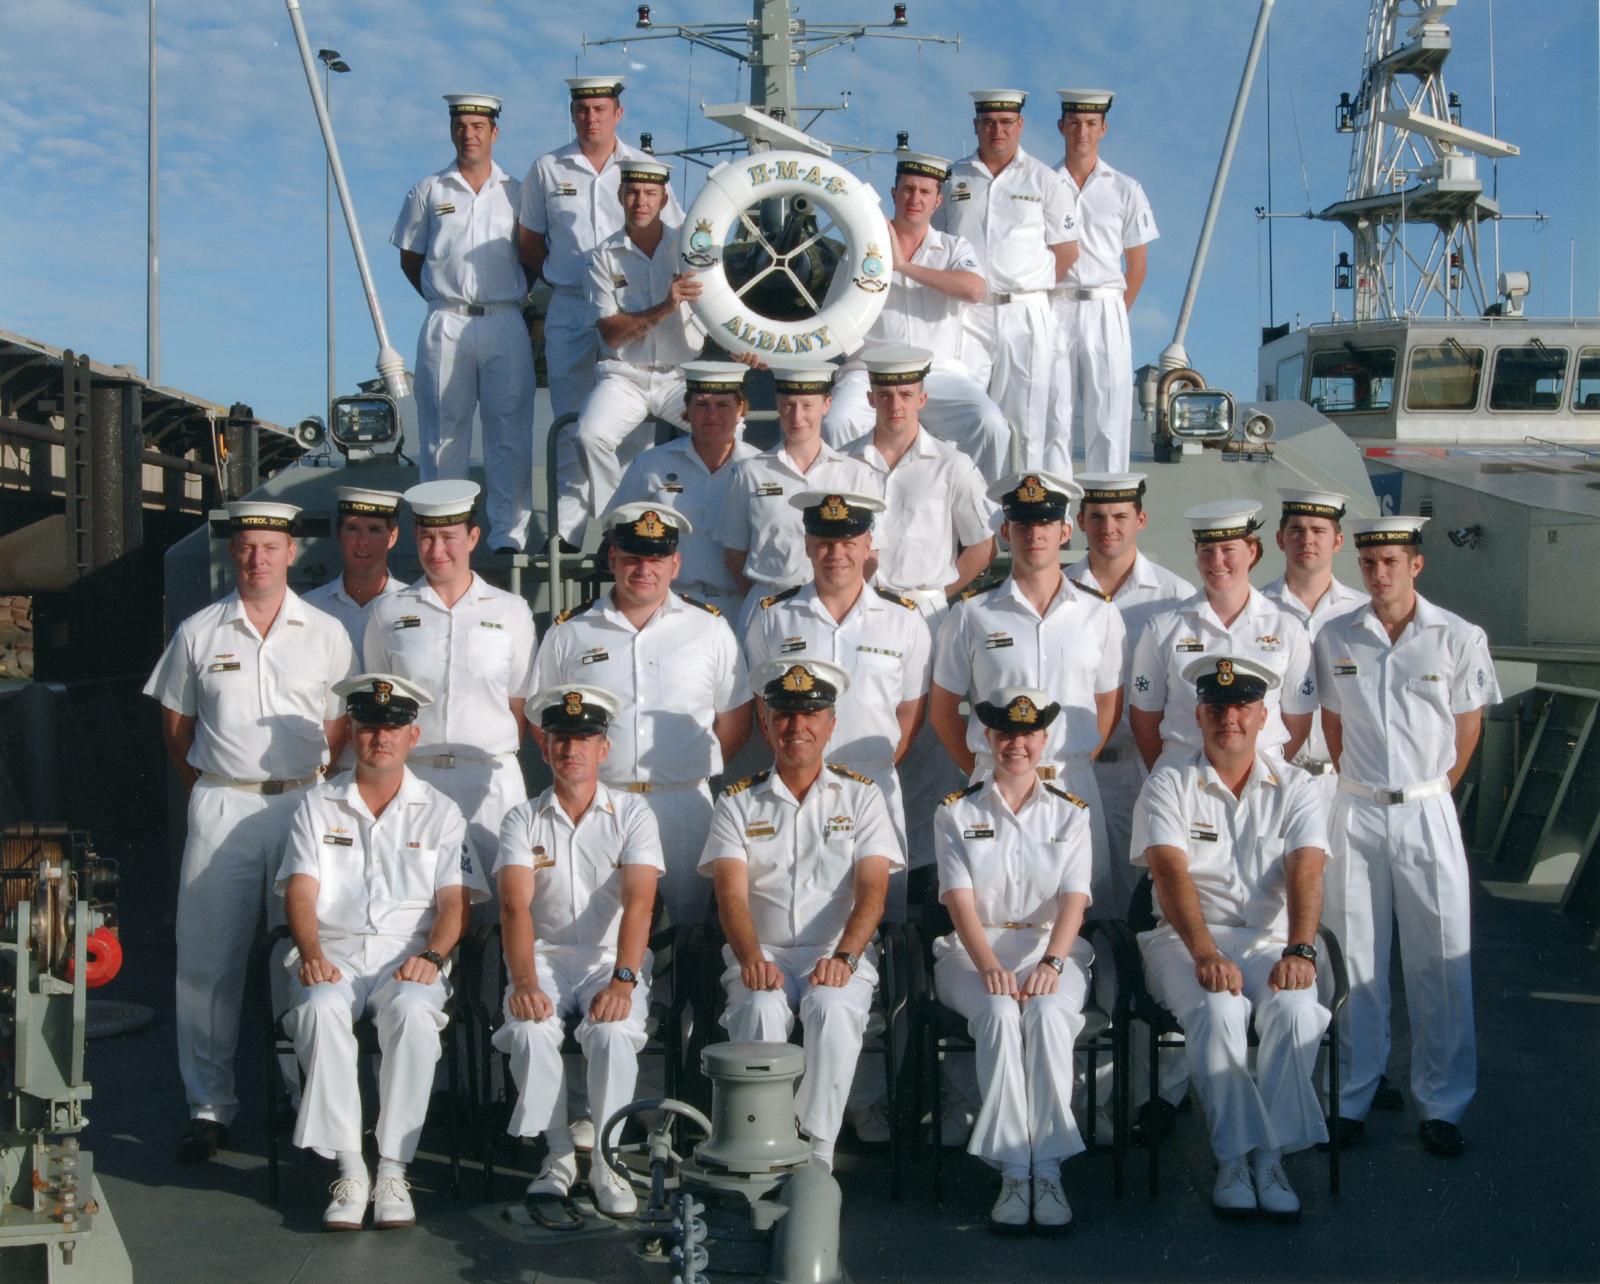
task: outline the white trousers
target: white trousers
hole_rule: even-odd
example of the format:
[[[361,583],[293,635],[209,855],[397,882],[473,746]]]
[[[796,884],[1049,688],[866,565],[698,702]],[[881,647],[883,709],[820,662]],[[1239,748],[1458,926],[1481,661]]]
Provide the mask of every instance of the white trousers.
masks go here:
[[[641,796],[657,822],[666,870],[659,883],[663,905],[671,925],[687,926],[708,921],[713,902],[711,881],[700,874],[697,865],[708,835],[714,804],[708,785],[702,781],[698,786],[654,790]]]
[[[1017,436],[1015,468],[1048,470],[1068,478],[1072,477],[1071,437],[1056,440],[1050,436],[1048,417],[1057,342],[1055,322],[1047,294],[1039,292],[1025,295],[1005,304],[978,304],[967,307],[963,314],[962,361],[994,400]]]
[[[720,1021],[732,1042],[787,1042],[797,1014],[805,1032],[803,1075],[795,1096],[795,1114],[801,1128],[812,1140],[830,1143],[837,1139],[868,1021],[877,977],[874,951],[864,952],[854,975],[843,987],[813,985],[808,976],[819,960],[832,954],[832,946],[763,947],[764,956],[779,967],[785,981],[782,990],[751,991],[742,983],[740,967],[730,947],[723,947],[726,969],[722,977],[728,1002]]]
[[[1008,472],[1012,432],[1005,415],[984,388],[959,361],[936,358],[923,384],[928,400],[919,414],[920,425],[934,436],[957,447],[975,463],[986,482],[993,482]],[[824,423],[824,436],[837,449],[875,429],[875,414],[868,399],[870,384],[864,367],[845,370],[835,382],[832,404]]]
[[[594,383],[600,352],[596,316],[581,290],[552,292],[547,309],[543,333],[548,388],[554,420],[566,414],[577,414]]]
[[[1422,1118],[1458,1122],[1476,1092],[1476,1050],[1471,974],[1470,876],[1452,799],[1445,795],[1388,807],[1342,793],[1336,796],[1330,827],[1330,860],[1325,877],[1324,920],[1344,945],[1351,994],[1342,1015],[1341,1113],[1356,1120],[1366,1117],[1388,1056],[1391,1013],[1389,972],[1393,926],[1398,922],[1404,982],[1412,1034],[1411,1085]]]
[[[658,370],[614,361],[601,362],[598,380],[584,401],[575,428],[562,432],[557,447],[558,531],[573,544],[581,540],[586,519],[602,517],[610,507],[626,464],[655,441],[649,421],[661,418],[687,431],[684,413],[684,377],[679,369]]]
[[[1125,473],[1129,467],[1133,396],[1131,344],[1127,314],[1120,292],[1083,300],[1057,297],[1052,304],[1059,334],[1053,378],[1049,431],[1053,440],[1071,441],[1074,420],[1081,424],[1085,471],[1093,473]]]
[[[265,907],[269,922],[282,922],[282,900],[268,895],[282,857],[288,829],[302,790],[267,796],[201,780],[190,793],[176,912],[176,1037],[179,1065],[191,1117],[230,1123],[238,1108],[233,1064],[248,958]],[[275,987],[274,1011],[282,1010],[288,995],[287,981]]]
[[[481,422],[486,486],[485,510],[489,548],[524,546],[532,510],[533,420],[536,379],[531,343],[520,310],[514,306],[471,317],[444,310],[429,311],[419,337],[415,391],[419,436],[419,473],[422,480],[467,478],[474,412]]]
[[[1140,934],[1139,940],[1151,996],[1173,1013],[1184,1030],[1190,1077],[1205,1113],[1214,1156],[1224,1163],[1261,1149],[1292,1153],[1327,1139],[1325,1121],[1313,1078],[1321,1040],[1331,1018],[1314,987],[1301,990],[1273,990],[1268,979],[1285,943],[1252,928],[1209,927],[1218,948],[1238,965],[1243,975],[1242,994],[1205,992],[1196,980],[1193,959],[1181,939],[1167,927]],[[1248,1031],[1253,1014],[1259,1040],[1253,1077],[1249,1065]]]
[[[579,1018],[574,1034],[587,1062],[586,1082],[589,1108],[598,1129],[618,1110],[633,1100],[638,1070],[638,1052],[646,1045],[651,957],[646,950],[628,1017],[618,1021],[596,1022],[588,1015],[592,999],[610,983],[617,956],[614,947],[537,945],[535,952],[537,982],[556,1008],[553,1016],[542,1021],[514,1019],[506,1009],[506,1021],[493,1037],[493,1045],[507,1056],[519,1096],[508,1126],[510,1135],[532,1138],[550,1130],[559,1139],[569,1125],[566,1078],[561,1054],[565,1020]]]
[[[1088,977],[1078,947],[1066,961],[1056,992],[1019,1003],[1014,997],[988,995],[981,974],[959,944],[937,960],[933,973],[938,1000],[967,1019],[975,1045],[975,1063],[982,1102],[967,1151],[1012,1177],[1025,1177],[1032,1165],[1059,1162],[1086,1149],[1071,1108],[1074,1079],[1074,1045],[1083,1028]],[[1038,964],[1048,943],[1047,931],[996,929],[988,933],[999,963],[1015,972],[1020,985]]]
[[[516,755],[506,755],[478,761],[461,759],[451,768],[424,765],[413,761],[407,765],[417,776],[443,793],[458,805],[466,818],[469,837],[479,869],[491,891],[490,907],[496,903],[495,873],[497,866],[499,828],[506,812],[527,799],[526,787]]]
[[[306,1077],[293,1142],[331,1159],[336,1153],[361,1151],[362,1117],[358,1076],[358,1047],[354,1027],[359,1019],[370,1016],[376,1028],[381,1055],[378,1076],[380,1107],[375,1131],[379,1156],[408,1163],[414,1158],[424,1124],[440,1052],[440,1033],[448,1022],[443,1009],[449,992],[441,976],[430,985],[395,980],[394,971],[423,945],[394,935],[323,941],[323,954],[341,970],[341,980],[305,986],[298,981],[299,956],[292,952],[287,960],[294,992],[293,1005],[283,1019]]]

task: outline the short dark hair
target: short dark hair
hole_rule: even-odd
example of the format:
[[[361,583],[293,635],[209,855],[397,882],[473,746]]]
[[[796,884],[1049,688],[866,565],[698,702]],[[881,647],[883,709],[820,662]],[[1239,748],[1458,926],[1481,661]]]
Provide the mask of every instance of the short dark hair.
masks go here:
[[[1284,512],[1280,517],[1277,529],[1280,533],[1285,529],[1289,520],[1294,517],[1317,516],[1313,514]],[[1328,520],[1332,525],[1336,534],[1342,533],[1342,527],[1339,518],[1321,517],[1320,520]]]
[[[384,523],[386,528],[392,530],[397,526],[397,514],[339,512],[336,516],[334,526],[335,535],[341,532],[346,521],[352,519],[376,518]]]

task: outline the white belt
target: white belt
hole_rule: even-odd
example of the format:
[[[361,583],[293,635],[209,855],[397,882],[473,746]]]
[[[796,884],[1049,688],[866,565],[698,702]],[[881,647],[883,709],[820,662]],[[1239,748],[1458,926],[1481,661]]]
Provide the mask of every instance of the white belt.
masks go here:
[[[430,304],[430,310],[471,317],[480,317],[488,314],[521,309],[521,302],[511,301],[481,303],[473,303],[457,301],[438,301]]]
[[[582,299],[585,297],[584,292],[581,287],[573,286],[561,286],[551,285],[552,294],[560,295],[565,297]]]
[[[1054,297],[1068,301],[1081,302],[1097,299],[1120,298],[1124,295],[1124,287],[1112,286],[1093,286],[1089,287],[1068,286],[1057,288],[1053,293]]]
[[[477,757],[451,753],[433,754],[409,754],[407,761],[412,764],[448,770],[463,767],[488,765],[504,759],[510,759],[516,756],[514,751]]]
[[[1003,305],[1022,301],[1028,298],[1049,293],[1048,291],[1040,289],[1016,290],[1006,292],[992,292],[985,298],[983,302],[990,305]]]
[[[319,778],[317,774],[297,779],[291,779],[252,781],[240,779],[201,770],[200,775],[206,782],[265,796],[275,796],[310,784]]]
[[[1397,805],[1448,794],[1451,788],[1447,779],[1443,778],[1408,787],[1396,788],[1382,788],[1370,786],[1353,780],[1346,776],[1340,776],[1337,787],[1338,791],[1386,806]]]
[[[633,781],[607,784],[608,788],[631,794],[643,794],[681,790],[697,789],[706,782],[704,777],[696,780],[677,782],[657,782]]]

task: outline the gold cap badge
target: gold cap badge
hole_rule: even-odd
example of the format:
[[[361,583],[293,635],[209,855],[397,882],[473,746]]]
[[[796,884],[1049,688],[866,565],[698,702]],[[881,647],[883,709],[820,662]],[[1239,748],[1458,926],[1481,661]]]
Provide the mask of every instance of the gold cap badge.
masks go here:
[[[803,666],[796,665],[790,667],[784,674],[781,680],[782,689],[787,692],[801,693],[813,691],[816,684],[815,679],[811,672]]]
[[[1217,681],[1220,686],[1230,686],[1235,680],[1233,661],[1226,659],[1219,659],[1217,663]]]
[[[583,703],[582,694],[576,691],[566,692],[564,698],[564,713],[570,717],[581,717],[583,713]]]
[[[830,522],[841,522],[850,520],[851,512],[849,507],[841,495],[828,495],[820,507],[820,516],[822,520]]]
[[[1037,476],[1030,474],[1024,478],[1015,493],[1016,500],[1022,503],[1036,504],[1045,502],[1048,498],[1048,493]]]
[[[633,533],[641,538],[652,539],[664,539],[667,534],[667,528],[655,510],[646,510],[636,521],[633,526]]]
[[[373,696],[376,703],[380,705],[386,705],[390,700],[393,689],[392,684],[386,681],[378,680],[373,683]]]
[[[1017,696],[1007,708],[1007,716],[1011,722],[1024,725],[1030,725],[1036,722],[1038,718],[1037,708],[1030,698],[1026,696]]]

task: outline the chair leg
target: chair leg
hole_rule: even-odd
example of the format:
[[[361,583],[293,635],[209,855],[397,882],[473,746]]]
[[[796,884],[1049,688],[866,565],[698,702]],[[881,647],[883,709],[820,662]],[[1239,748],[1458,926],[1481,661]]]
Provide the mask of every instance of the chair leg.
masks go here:
[[[895,1078],[895,1042],[893,1026],[886,1021],[883,1052],[886,1087],[886,1110],[890,1133],[889,1142],[891,1163],[890,1182],[891,1201],[900,1199],[901,1187],[901,1167],[898,1141],[899,1127]]]
[[[493,1055],[492,1046],[486,1038],[481,1050],[483,1055],[481,1068],[480,1093],[482,1101],[480,1147],[483,1175],[483,1200],[490,1203],[493,1199],[495,1174],[495,1147],[497,1139],[495,1135],[495,1115],[491,1064]]]
[[[1152,1125],[1146,1129],[1146,1143],[1148,1150],[1148,1194],[1151,1199],[1157,1198],[1159,1186],[1159,1150],[1162,1139],[1158,1116],[1159,1108],[1155,1103],[1159,1100],[1159,1053],[1161,1045],[1156,1022],[1152,1021],[1149,1025],[1148,1107]]]
[[[1130,1039],[1126,1021],[1122,1021],[1113,1033],[1113,1054],[1114,1059],[1112,1087],[1113,1095],[1113,1185],[1114,1199],[1122,1198],[1125,1186],[1125,1166],[1129,1140],[1131,1088]]]
[[[940,1037],[930,1023],[929,1030],[930,1035],[929,1046],[932,1093],[931,1125],[934,1160],[934,1197],[936,1204],[943,1204],[943,1165],[944,1161],[942,1137],[942,1061]]]
[[[1329,1130],[1333,1143],[1328,1146],[1330,1194],[1337,1196],[1340,1191],[1340,1148],[1337,1142],[1340,1120],[1340,1087],[1339,1068],[1340,1042],[1337,1017],[1330,1024],[1330,1037],[1328,1046],[1329,1116]]]
[[[448,1058],[447,1077],[449,1101],[449,1113],[451,1197],[459,1203],[461,1196],[460,1167],[461,1138],[460,1134],[461,1118],[459,1074],[456,1055],[458,1038],[458,1027],[453,1021],[449,1027],[450,1037],[446,1054]]]
[[[275,1037],[269,1039],[266,1063],[265,1090],[266,1106],[266,1137],[269,1202],[274,1206],[278,1205],[280,1194],[278,1139],[279,1131],[276,1064],[277,1058],[277,1041]]]
[[[924,1101],[925,1041],[921,1022],[913,1019],[909,1026],[907,1056],[912,1069],[912,1098],[911,1113],[912,1121],[911,1136],[913,1158],[921,1162],[924,1137],[922,1123]]]
[[[1097,1066],[1097,1053],[1092,1045],[1084,1049],[1085,1067],[1085,1122],[1087,1130],[1086,1148],[1091,1151],[1098,1148],[1096,1112],[1097,1102],[1096,1082]]]

